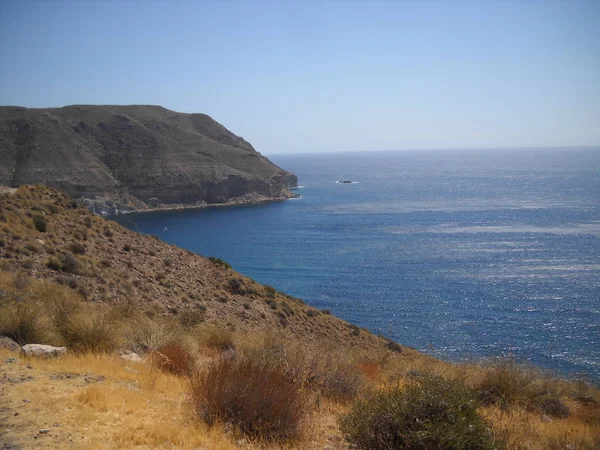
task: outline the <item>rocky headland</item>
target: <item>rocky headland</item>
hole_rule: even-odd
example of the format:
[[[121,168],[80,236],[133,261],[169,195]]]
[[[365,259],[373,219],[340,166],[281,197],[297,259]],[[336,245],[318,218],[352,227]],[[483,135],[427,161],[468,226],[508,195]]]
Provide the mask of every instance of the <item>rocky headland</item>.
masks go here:
[[[0,186],[15,187],[26,184],[42,184],[59,189],[83,201],[93,212],[111,214],[144,210],[254,203],[287,199],[296,196],[289,189],[298,183],[295,175],[280,168],[259,153],[246,141],[231,132],[207,115],[179,113],[159,106],[130,105],[124,106],[73,105],[60,108],[33,109],[10,106],[0,107]]]

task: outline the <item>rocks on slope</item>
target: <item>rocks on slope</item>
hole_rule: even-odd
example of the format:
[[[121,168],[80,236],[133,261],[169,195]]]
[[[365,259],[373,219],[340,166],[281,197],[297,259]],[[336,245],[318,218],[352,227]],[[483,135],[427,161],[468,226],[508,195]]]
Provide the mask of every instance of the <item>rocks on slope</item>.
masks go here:
[[[294,195],[287,189],[297,184],[296,177],[271,163],[242,138],[235,135],[207,115],[178,113],[158,106],[111,106],[75,105],[61,108],[33,109],[18,107],[0,107],[0,185],[15,187],[20,185],[42,183],[62,190],[75,197],[85,198],[88,205],[97,212],[114,212],[180,205],[201,205],[254,202],[288,198]]]

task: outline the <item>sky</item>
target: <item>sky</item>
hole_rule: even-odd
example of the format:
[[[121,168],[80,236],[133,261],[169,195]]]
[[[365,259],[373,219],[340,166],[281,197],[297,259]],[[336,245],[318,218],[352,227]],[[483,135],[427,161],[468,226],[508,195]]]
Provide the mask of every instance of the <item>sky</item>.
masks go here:
[[[73,104],[157,104],[179,112],[205,112],[265,154],[441,148],[600,146],[600,0],[541,0],[343,1],[339,0],[241,1],[54,1],[0,0],[0,104],[33,107],[57,107]]]

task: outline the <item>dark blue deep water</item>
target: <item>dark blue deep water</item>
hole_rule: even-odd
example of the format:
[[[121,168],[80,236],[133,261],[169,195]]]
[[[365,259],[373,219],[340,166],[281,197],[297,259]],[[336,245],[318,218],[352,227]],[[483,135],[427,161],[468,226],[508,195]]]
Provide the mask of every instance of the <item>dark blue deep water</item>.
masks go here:
[[[164,240],[204,255],[223,258],[245,275],[301,298],[319,308],[328,308],[338,316],[436,356],[454,360],[510,355],[562,373],[586,376],[600,381],[600,149],[531,150],[382,152],[344,154],[292,155],[272,157],[274,162],[298,175],[302,199],[256,206],[139,214],[117,217],[118,221],[134,230],[158,235]],[[356,180],[356,184],[335,184],[341,179]]]

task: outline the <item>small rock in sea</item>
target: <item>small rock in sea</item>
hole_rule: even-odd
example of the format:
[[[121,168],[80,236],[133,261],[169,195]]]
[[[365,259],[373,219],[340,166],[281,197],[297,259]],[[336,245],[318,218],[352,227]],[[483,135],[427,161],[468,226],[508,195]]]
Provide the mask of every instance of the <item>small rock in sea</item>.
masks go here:
[[[6,364],[7,363],[16,363],[16,358],[12,357],[5,359]]]
[[[65,354],[67,350],[66,347],[55,347],[47,345],[37,344],[28,344],[21,347],[21,352],[24,356],[33,357],[52,358],[56,358],[61,356]]]
[[[126,354],[120,356],[120,358],[130,361],[135,362],[141,362],[144,360],[136,353],[132,353],[134,352]]]

